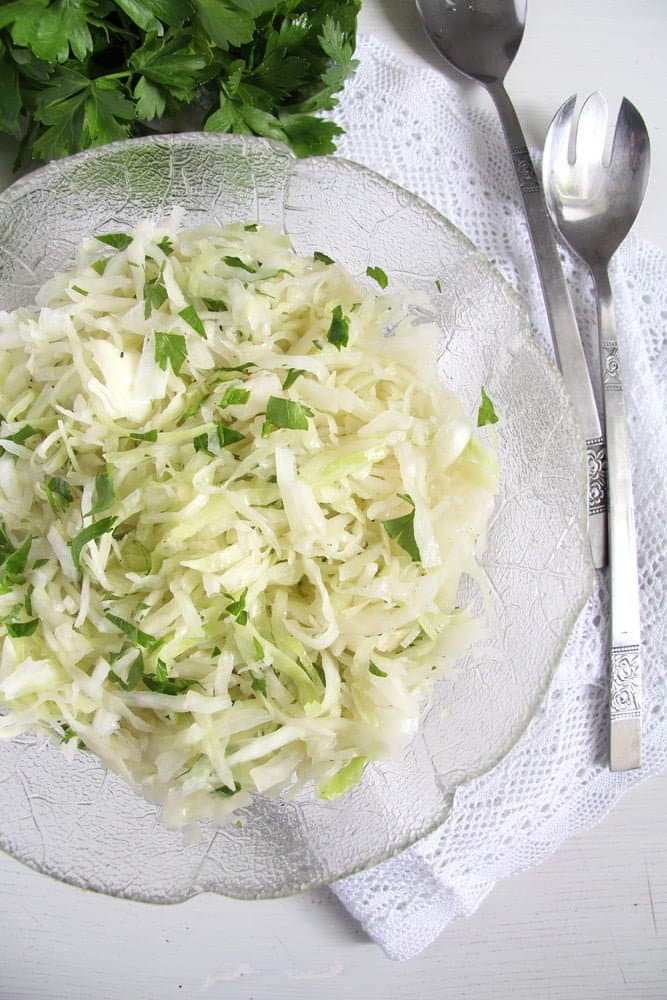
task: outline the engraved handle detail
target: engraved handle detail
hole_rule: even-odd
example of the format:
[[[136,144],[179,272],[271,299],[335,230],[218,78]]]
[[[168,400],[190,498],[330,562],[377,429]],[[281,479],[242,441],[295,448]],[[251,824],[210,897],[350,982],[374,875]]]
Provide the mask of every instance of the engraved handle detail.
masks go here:
[[[640,646],[612,647],[611,654],[610,700],[611,717],[612,721],[623,718],[639,718],[641,709],[641,669]]]
[[[603,437],[587,440],[588,478],[588,503],[589,515],[594,515],[606,511],[607,507],[607,481],[606,454]]]

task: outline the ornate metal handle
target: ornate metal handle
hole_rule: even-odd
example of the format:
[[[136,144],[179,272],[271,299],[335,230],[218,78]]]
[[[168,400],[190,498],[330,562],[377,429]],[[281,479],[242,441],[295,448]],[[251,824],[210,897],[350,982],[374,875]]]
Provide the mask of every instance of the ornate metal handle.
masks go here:
[[[641,675],[639,594],[636,543],[629,451],[623,389],[611,289],[606,267],[594,271],[597,288],[601,363],[607,444],[609,511],[609,551],[611,606],[610,722],[610,764],[612,770],[628,770],[641,766]]]

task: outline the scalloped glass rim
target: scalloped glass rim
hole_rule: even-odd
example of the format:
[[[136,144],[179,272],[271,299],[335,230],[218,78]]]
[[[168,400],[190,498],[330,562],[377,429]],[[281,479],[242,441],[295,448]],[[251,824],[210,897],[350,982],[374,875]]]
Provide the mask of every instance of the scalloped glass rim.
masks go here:
[[[185,844],[181,833],[163,828],[156,809],[85,753],[67,765],[57,748],[33,736],[0,744],[0,847],[24,863],[67,882],[115,895],[153,902],[178,902],[205,890],[248,899],[282,896],[339,879],[398,853],[445,821],[457,790],[489,770],[513,748],[541,704],[574,623],[592,591],[593,575],[586,538],[585,453],[571,405],[553,363],[531,338],[521,303],[505,281],[463,234],[425,202],[364,167],[337,157],[298,160],[282,145],[250,137],[189,133],[117,142],[50,164],[17,181],[0,196],[0,300],[6,309],[28,302],[51,271],[70,263],[80,238],[184,207],[186,225],[207,221],[257,220],[282,226],[300,253],[324,250],[364,279],[367,264],[382,265],[392,281],[428,291],[444,337],[440,371],[474,414],[483,384],[503,418],[497,432],[503,482],[483,561],[495,616],[494,655],[461,663],[454,678],[439,683],[425,707],[419,734],[400,760],[368,767],[360,785],[340,801],[324,804],[307,795],[292,803],[259,799],[245,812],[243,828],[204,826],[199,842]]]

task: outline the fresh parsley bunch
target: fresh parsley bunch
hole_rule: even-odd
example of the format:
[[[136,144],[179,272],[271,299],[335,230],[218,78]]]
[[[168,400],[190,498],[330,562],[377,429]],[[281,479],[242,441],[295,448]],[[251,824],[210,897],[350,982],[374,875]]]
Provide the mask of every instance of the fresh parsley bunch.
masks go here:
[[[259,135],[287,142],[299,156],[332,152],[341,127],[316,115],[337,105],[335,96],[354,67],[357,15],[362,0],[65,0],[11,0],[0,5],[0,130],[20,140],[19,162],[31,157],[45,161],[118,139],[181,127]]]

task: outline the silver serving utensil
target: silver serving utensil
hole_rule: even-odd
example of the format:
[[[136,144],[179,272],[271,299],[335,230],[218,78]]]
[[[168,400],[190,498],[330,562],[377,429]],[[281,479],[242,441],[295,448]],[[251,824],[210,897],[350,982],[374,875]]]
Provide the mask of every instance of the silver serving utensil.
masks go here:
[[[546,201],[553,220],[571,249],[589,266],[597,289],[599,334],[608,464],[610,589],[611,595],[610,730],[610,767],[616,771],[632,769],[641,765],[641,715],[640,619],[636,544],[629,453],[622,382],[611,289],[608,274],[609,261],[633,225],[642,202],[649,174],[650,146],[646,126],[637,109],[626,99],[621,103],[608,164],[603,157],[608,119],[607,104],[598,92],[587,99],[575,124],[575,96],[559,109],[549,129],[544,149],[543,178]],[[570,158],[572,130],[576,129],[574,159]]]
[[[589,534],[594,565],[599,569],[606,564],[606,516],[605,451],[600,422],[587,363],[562,268],[552,227],[548,218],[541,189],[532,164],[520,123],[503,83],[523,36],[527,0],[416,0],[416,5],[431,41],[449,64],[484,86],[494,102],[500,118],[518,181],[546,306],[555,352],[568,393],[574,404],[586,442],[588,465],[588,496]]]

